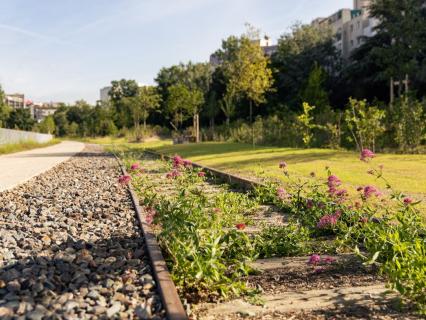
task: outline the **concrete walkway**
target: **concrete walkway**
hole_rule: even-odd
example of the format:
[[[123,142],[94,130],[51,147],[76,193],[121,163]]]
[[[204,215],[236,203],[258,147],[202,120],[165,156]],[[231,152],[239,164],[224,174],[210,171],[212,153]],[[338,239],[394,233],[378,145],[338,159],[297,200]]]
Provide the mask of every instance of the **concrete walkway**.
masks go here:
[[[52,146],[0,156],[0,192],[10,189],[46,171],[60,163],[69,159],[69,158],[82,151],[84,147],[84,143],[76,142],[66,141]]]

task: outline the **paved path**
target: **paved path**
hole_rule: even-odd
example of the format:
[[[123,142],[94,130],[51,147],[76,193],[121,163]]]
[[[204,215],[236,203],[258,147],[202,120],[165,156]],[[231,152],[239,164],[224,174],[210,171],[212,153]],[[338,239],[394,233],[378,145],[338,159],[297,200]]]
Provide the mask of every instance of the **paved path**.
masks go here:
[[[0,192],[10,189],[48,170],[58,164],[68,159],[77,153],[81,152],[84,147],[84,143],[76,142],[66,141],[52,146],[0,156]]]

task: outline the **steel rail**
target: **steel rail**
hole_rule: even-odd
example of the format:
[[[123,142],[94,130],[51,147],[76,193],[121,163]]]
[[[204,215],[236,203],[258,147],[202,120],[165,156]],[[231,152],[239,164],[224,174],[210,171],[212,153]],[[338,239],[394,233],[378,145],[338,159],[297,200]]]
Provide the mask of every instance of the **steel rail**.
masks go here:
[[[179,296],[175,285],[172,279],[156,237],[149,224],[145,222],[143,211],[138,198],[131,184],[128,184],[128,190],[135,209],[140,226],[144,236],[146,246],[150,259],[151,264],[159,293],[168,319],[171,320],[189,320]],[[126,168],[118,157],[114,154],[120,166],[123,175],[128,175]]]

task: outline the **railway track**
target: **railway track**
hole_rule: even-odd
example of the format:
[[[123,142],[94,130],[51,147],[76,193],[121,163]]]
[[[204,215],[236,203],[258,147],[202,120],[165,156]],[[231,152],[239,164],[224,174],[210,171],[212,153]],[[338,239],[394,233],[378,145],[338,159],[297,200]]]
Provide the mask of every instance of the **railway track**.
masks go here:
[[[154,237],[147,226],[139,222],[140,211],[132,190],[118,183],[119,177],[123,174],[116,159],[94,145],[86,147],[83,152],[48,171],[13,189],[0,194],[0,319],[28,319],[32,320],[57,319],[187,319]]]
[[[398,296],[394,293],[387,290],[385,286],[385,279],[381,278],[374,267],[366,267],[351,254],[325,254],[321,255],[329,261],[319,266],[308,265],[309,256],[284,256],[276,255],[272,258],[257,259],[249,264],[256,271],[238,280],[248,283],[248,287],[258,292],[254,297],[241,297],[228,300],[194,297],[181,286],[178,287],[181,298],[190,301],[189,318],[194,319],[238,319],[242,318],[257,319],[357,319],[363,318],[380,319],[418,319],[410,310],[400,311],[397,306]],[[143,176],[150,181],[150,185],[156,185],[155,191],[159,197],[170,197],[175,191],[165,177],[171,157],[148,150],[142,155],[132,155],[140,160],[144,171]],[[249,190],[262,186],[257,182],[241,178],[215,169],[192,163],[192,166],[211,176],[199,187],[207,194],[221,193],[218,183],[227,183],[231,188],[231,192],[244,194]],[[286,225],[287,217],[270,206],[260,206],[255,214],[251,216],[254,227],[247,226],[242,232],[249,235],[261,232],[257,225],[268,226]],[[143,192],[139,190],[132,191],[136,204],[146,203]],[[145,222],[152,233],[158,235],[162,230]],[[141,220],[146,221],[147,210],[141,209]]]

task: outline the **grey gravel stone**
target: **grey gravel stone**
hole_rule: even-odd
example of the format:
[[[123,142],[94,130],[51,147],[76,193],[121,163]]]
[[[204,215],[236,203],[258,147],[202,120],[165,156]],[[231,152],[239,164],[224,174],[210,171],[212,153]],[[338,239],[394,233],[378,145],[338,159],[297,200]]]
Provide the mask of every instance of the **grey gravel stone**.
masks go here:
[[[120,172],[118,164],[114,158],[100,152],[98,148],[90,146],[85,153],[78,155],[12,190],[0,193],[0,277],[0,319],[51,319],[53,314],[56,319],[140,318],[147,317],[162,319],[166,317],[150,271],[149,262],[144,246],[144,242],[127,189],[117,183]]]

